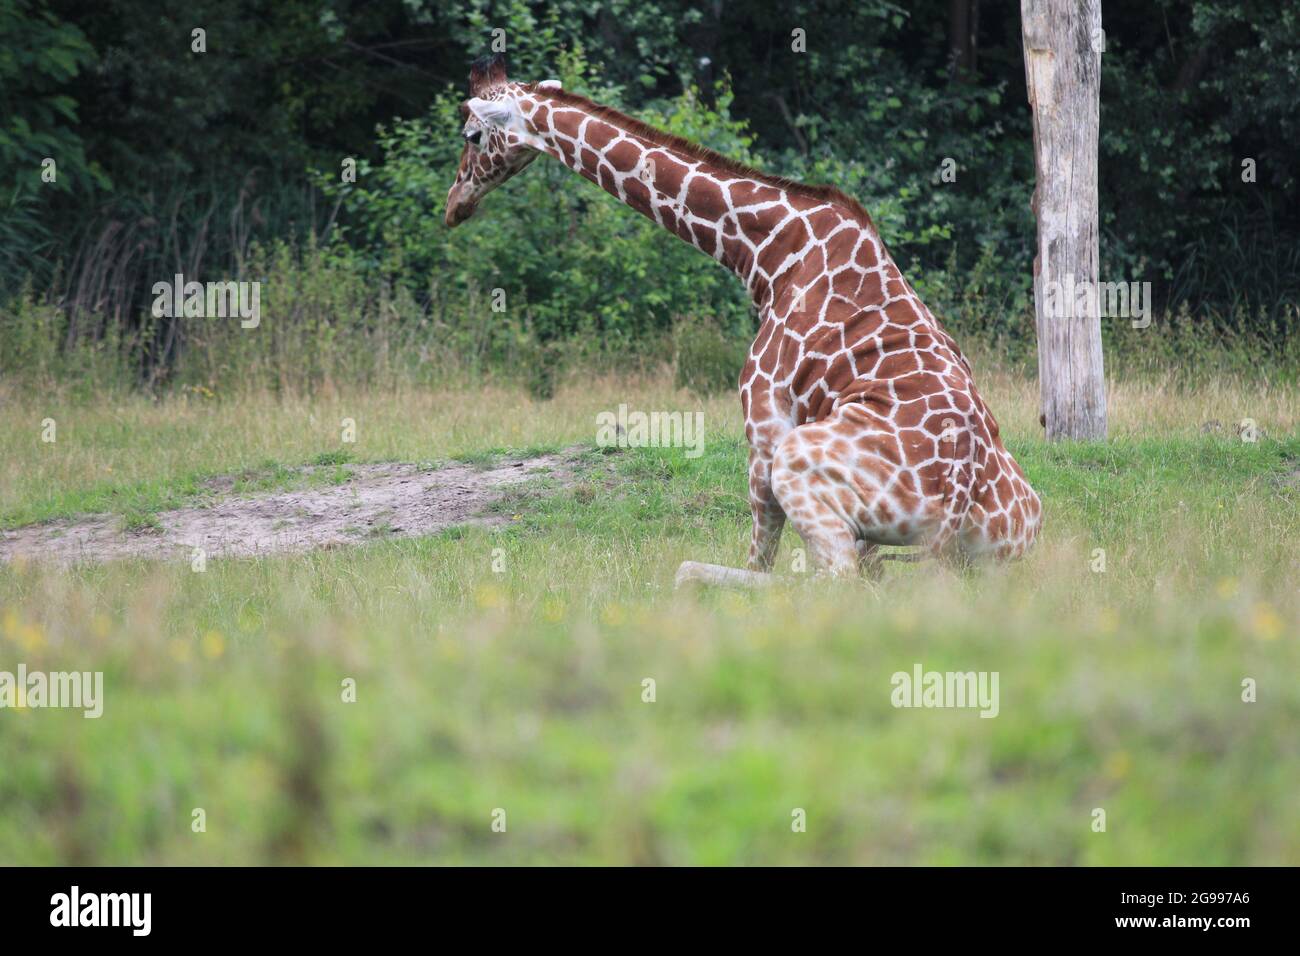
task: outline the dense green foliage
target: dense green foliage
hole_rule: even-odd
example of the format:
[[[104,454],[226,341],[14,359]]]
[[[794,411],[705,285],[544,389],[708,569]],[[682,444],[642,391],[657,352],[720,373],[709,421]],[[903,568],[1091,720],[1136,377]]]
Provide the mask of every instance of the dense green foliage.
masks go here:
[[[441,225],[443,198],[455,168],[457,118],[468,63],[501,31],[516,79],[562,78],[568,86],[765,169],[814,182],[832,182],[864,202],[907,272],[962,336],[980,334],[1022,354],[1033,348],[1027,319],[1033,233],[1029,199],[1034,181],[1017,4],[980,5],[975,41],[956,62],[949,53],[949,2],[720,2],[703,8],[680,0],[8,0],[0,6],[0,299],[6,328],[25,327],[23,339],[0,333],[0,370],[17,371],[31,347],[31,324],[12,320],[48,304],[46,351],[119,351],[118,361],[151,382],[224,333],[147,313],[152,284],[182,268],[191,278],[263,277],[269,261],[293,270],[306,249],[326,249],[340,282],[360,281],[360,310],[317,312],[316,330],[360,322],[366,336],[385,321],[402,324],[401,343],[418,349],[434,342],[493,364],[531,354],[545,363],[553,342],[576,339],[586,349],[666,351],[666,331],[681,318],[710,322],[742,339],[749,327],[748,303],[730,276],[552,163],[540,163],[485,203],[484,216],[453,234]],[[1150,0],[1106,5],[1102,56],[1102,280],[1151,281],[1158,311],[1184,314],[1202,331],[1249,336],[1261,348],[1295,333],[1300,298],[1300,13],[1262,0]],[[358,160],[356,184],[341,182],[341,165]],[[42,182],[42,159],[55,158],[55,183]],[[957,166],[955,182],[939,176],[946,159]],[[1254,161],[1254,182],[1243,181],[1242,162]],[[303,336],[303,330],[266,331],[266,336]]]

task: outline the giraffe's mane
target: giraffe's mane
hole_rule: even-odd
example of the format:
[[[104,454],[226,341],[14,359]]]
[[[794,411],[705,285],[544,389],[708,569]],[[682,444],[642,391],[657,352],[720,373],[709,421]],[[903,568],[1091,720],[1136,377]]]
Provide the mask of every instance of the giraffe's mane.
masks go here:
[[[663,131],[613,108],[595,102],[581,95],[552,87],[543,88],[536,84],[528,84],[523,87],[529,94],[538,97],[544,96],[557,103],[574,107],[619,127],[662,148],[683,154],[737,176],[747,178],[801,197],[842,207],[876,231],[874,222],[858,201],[831,185],[809,184],[763,172],[692,141]]]

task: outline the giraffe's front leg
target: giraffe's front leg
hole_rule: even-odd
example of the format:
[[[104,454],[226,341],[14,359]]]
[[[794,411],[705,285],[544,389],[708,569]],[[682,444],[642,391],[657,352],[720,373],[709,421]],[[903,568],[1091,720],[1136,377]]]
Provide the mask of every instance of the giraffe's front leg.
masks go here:
[[[770,573],[775,557],[786,516],[772,492],[770,483],[771,465],[770,455],[763,455],[759,449],[751,444],[750,461],[750,501],[753,520],[753,530],[746,570],[689,561],[683,562],[678,569],[676,580],[677,588],[693,582],[727,587],[758,588],[770,586],[775,581]]]
[[[773,566],[786,516],[771,489],[771,457],[758,448],[751,445],[749,469],[749,484],[752,519],[752,533],[747,565],[750,571],[769,572]]]
[[[783,418],[772,413],[769,396],[762,394],[755,396],[755,404],[751,407],[749,391],[742,390],[742,404],[747,420],[746,433],[750,444],[749,471],[750,502],[753,524],[750,550],[746,570],[690,561],[681,563],[676,576],[677,588],[693,582],[720,586],[754,588],[770,586],[775,579],[769,572],[774,562],[786,515],[772,492],[771,483],[772,454],[777,444],[790,427]],[[752,369],[752,363],[742,377]]]
[[[776,549],[781,541],[781,529],[785,524],[785,513],[772,490],[772,451],[776,446],[776,434],[784,434],[788,427],[779,430],[770,425],[763,429],[748,428],[749,440],[749,508],[754,517],[754,532],[750,537],[748,570],[684,560],[677,570],[677,587],[690,583],[712,584],[732,588],[765,588],[772,583],[772,565],[776,560]]]

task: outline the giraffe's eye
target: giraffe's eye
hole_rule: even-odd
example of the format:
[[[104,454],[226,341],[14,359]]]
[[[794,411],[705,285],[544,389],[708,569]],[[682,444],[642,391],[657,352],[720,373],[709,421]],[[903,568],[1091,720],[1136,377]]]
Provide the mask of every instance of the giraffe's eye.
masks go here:
[[[472,145],[476,147],[480,144],[482,134],[482,130],[473,130],[465,133],[465,139]]]

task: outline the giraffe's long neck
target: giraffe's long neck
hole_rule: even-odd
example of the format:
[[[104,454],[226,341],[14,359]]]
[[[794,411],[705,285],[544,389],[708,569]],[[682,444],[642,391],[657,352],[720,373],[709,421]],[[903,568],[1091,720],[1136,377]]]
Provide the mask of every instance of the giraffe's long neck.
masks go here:
[[[831,205],[805,196],[792,196],[784,189],[718,166],[679,147],[655,139],[610,115],[541,90],[520,97],[522,115],[536,146],[626,204],[722,263],[742,280],[759,308],[772,304],[778,280],[791,269],[813,240],[808,217]]]

